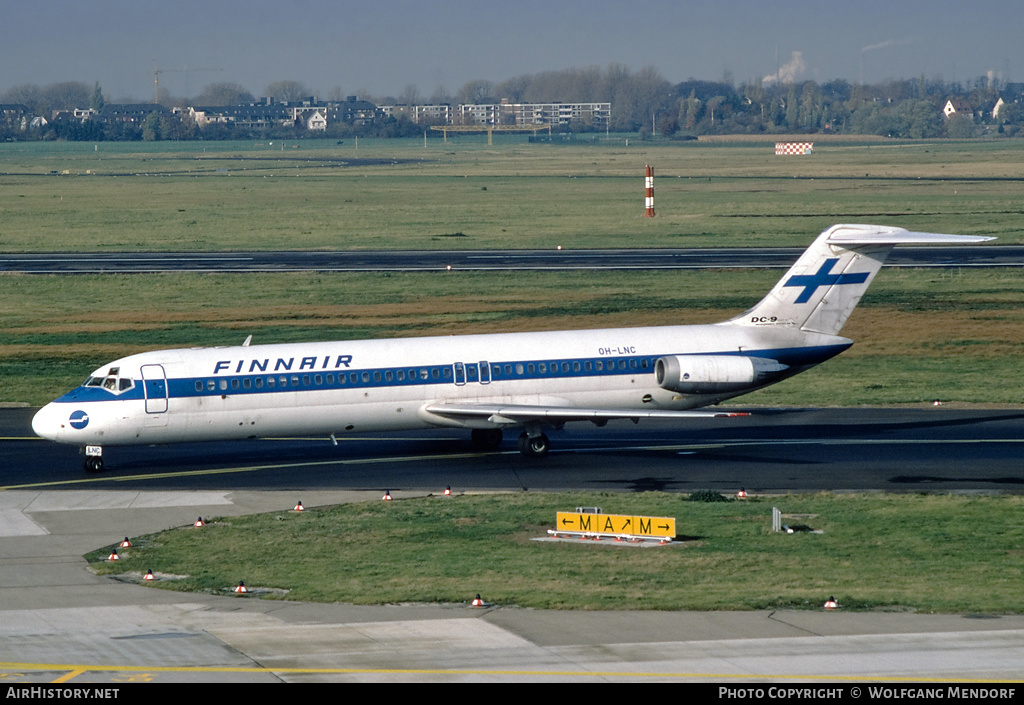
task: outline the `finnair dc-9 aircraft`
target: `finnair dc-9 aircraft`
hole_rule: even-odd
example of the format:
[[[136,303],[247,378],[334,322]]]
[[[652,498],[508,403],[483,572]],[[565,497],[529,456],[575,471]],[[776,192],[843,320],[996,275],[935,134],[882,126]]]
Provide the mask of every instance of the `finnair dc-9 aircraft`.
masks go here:
[[[102,366],[77,388],[45,406],[33,417],[33,431],[46,439],[85,447],[87,471],[103,470],[103,447],[312,434],[332,437],[350,433],[442,427],[470,428],[473,442],[481,448],[497,448],[505,429],[520,428],[519,449],[524,456],[543,456],[550,449],[547,428],[561,429],[567,422],[588,421],[600,426],[617,419],[677,419],[737,415],[700,409],[781,381],[827,360],[847,349],[854,341],[837,335],[895,244],[972,244],[994,238],[913,232],[897,227],[839,224],[822,233],[759,304],[735,317],[717,324],[262,345],[154,351],[131,355]]]

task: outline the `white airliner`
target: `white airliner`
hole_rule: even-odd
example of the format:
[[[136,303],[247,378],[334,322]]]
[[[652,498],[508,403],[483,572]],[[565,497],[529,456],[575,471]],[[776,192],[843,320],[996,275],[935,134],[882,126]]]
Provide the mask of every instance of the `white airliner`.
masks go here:
[[[103,470],[103,447],[306,434],[336,435],[372,431],[444,427],[471,428],[473,441],[482,448],[497,448],[505,428],[520,428],[519,449],[526,456],[543,456],[550,448],[546,428],[560,429],[566,422],[587,421],[603,426],[608,420],[737,415],[699,409],[783,380],[835,356],[852,345],[852,340],[837,335],[891,250],[897,244],[958,244],[983,242],[994,238],[913,232],[893,227],[841,224],[822,233],[761,302],[743,314],[717,324],[266,345],[152,351],[121,358],[99,368],[82,385],[42,408],[33,418],[33,431],[46,439],[85,447],[87,471]]]

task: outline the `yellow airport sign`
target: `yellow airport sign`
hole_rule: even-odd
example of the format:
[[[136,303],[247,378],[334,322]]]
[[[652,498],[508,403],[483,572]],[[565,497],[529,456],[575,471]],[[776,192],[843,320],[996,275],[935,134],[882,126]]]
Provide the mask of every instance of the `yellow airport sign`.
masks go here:
[[[653,517],[629,515],[617,515],[596,513],[556,512],[556,531],[565,532],[674,538],[676,534],[675,519],[670,517]]]

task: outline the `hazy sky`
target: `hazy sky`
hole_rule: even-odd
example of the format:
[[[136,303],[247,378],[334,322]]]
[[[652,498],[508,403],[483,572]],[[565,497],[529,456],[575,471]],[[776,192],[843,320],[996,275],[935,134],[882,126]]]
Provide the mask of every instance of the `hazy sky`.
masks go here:
[[[777,0],[628,0],[369,0],[178,0],[158,3],[147,0],[0,0],[0,94],[15,85],[73,80],[100,83],[108,100],[152,100],[154,69],[164,70],[159,81],[174,95],[194,96],[209,82],[235,82],[259,97],[270,83],[281,80],[301,81],[321,97],[338,88],[345,95],[365,89],[374,95],[399,95],[412,83],[425,99],[441,85],[454,95],[465,82],[482,78],[496,83],[513,76],[576,67],[622,64],[634,71],[651,65],[671,83],[693,78],[719,80],[728,73],[736,83],[775,74],[778,66],[794,68],[794,78],[822,81],[836,78],[873,83],[889,78],[935,77],[966,82],[991,71],[1009,81],[1024,81],[1023,0]]]

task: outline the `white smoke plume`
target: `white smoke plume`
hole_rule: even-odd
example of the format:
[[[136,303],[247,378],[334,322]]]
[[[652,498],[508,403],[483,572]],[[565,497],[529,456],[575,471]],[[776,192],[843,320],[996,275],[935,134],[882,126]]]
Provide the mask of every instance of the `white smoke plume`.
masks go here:
[[[777,82],[784,84],[794,82],[798,74],[806,69],[806,64],[801,51],[793,51],[790,60],[785,64],[780,66],[777,73],[773,73],[766,76],[762,79],[762,84],[769,84]]]
[[[886,48],[896,46],[906,45],[912,41],[911,39],[894,40],[890,39],[876,44],[866,46],[861,49],[862,53]]]

